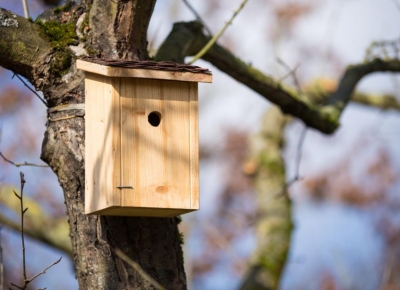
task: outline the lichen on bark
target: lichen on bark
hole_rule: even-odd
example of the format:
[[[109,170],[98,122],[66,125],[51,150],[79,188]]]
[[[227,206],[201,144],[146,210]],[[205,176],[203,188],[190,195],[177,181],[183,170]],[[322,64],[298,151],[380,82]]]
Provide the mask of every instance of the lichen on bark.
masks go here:
[[[9,17],[6,13],[2,12],[6,10],[0,8],[0,26],[9,27],[18,27],[18,22],[15,14],[11,12],[11,17]]]

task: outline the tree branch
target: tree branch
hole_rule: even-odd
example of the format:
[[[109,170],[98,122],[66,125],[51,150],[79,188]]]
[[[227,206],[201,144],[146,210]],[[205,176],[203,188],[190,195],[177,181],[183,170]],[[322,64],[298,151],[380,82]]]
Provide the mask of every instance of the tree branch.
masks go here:
[[[392,95],[380,95],[366,94],[358,92],[354,92],[352,97],[351,100],[353,102],[382,109],[385,110],[393,110],[400,111],[400,104],[396,98]]]
[[[280,107],[283,112],[290,114],[299,118],[308,126],[319,130],[325,133],[332,133],[338,126],[338,119],[332,116],[333,110],[321,110],[302,98],[293,90],[291,90],[260,71],[245,63],[230,52],[218,44],[214,44],[202,58],[212,64],[238,81],[244,84]],[[157,60],[170,60],[178,62],[183,62],[186,56],[190,56],[196,53],[211,39],[203,34],[201,24],[197,22],[192,22],[186,23],[182,22],[180,23],[175,23],[171,32],[160,48],[156,56]]]
[[[372,73],[377,72],[400,72],[400,61],[396,59],[386,60],[379,59],[377,58],[365,63],[354,65],[349,66],[346,70],[341,79],[339,85],[337,89],[328,99],[328,104],[332,105],[341,111],[343,110],[351,98],[353,93],[354,89],[359,81],[365,76]]]
[[[260,71],[245,63],[240,59],[224,48],[215,43],[202,58],[211,63],[219,69],[255,91],[273,103],[279,106],[283,113],[290,114],[302,120],[307,126],[318,130],[324,133],[329,134],[333,133],[339,125],[339,119],[343,109],[351,97],[354,87],[361,78],[370,73],[381,71],[400,71],[399,61],[395,60],[387,61],[376,59],[368,63],[349,67],[342,79],[341,83],[337,91],[328,99],[330,101],[324,105],[317,105],[302,97],[295,91],[276,81],[271,77],[264,74]],[[191,56],[198,52],[211,39],[203,33],[201,24],[197,22],[182,23],[175,23],[171,32],[160,48],[156,58],[159,60],[170,60],[178,62],[183,62],[186,56]]]
[[[68,235],[69,229],[66,219],[62,218],[56,218],[46,215],[44,210],[33,200],[27,197],[24,197],[24,205],[29,208],[29,220],[25,229],[24,230],[26,235],[32,238],[42,242],[52,247],[60,250],[72,257],[71,243]],[[12,192],[12,188],[7,187],[3,187],[0,193],[0,204],[15,212],[19,212],[19,202],[14,198],[10,198],[10,193]],[[19,231],[20,229],[20,224],[16,223],[9,219],[4,215],[0,213],[0,223],[14,230]]]
[[[138,60],[147,58],[147,30],[149,23],[156,1],[156,0],[147,1],[135,0],[130,1],[118,0],[113,1],[107,0],[94,0],[90,13],[90,21],[91,31],[90,36],[92,40],[91,48],[96,51],[96,56],[107,58],[116,59]]]
[[[1,151],[0,152],[0,156],[4,161],[17,167],[25,166],[42,167],[44,168],[49,167],[48,165],[44,164],[38,164],[27,162],[25,161],[21,163],[17,163],[7,158],[3,155]]]
[[[33,83],[35,76],[39,79],[42,79],[36,81],[36,87],[40,86],[41,81],[47,72],[44,64],[49,61],[49,57],[52,52],[51,44],[41,36],[40,29],[38,25],[4,9],[0,8],[0,66],[13,71],[14,73],[22,75]]]
[[[193,63],[204,55],[217,41],[222,35],[229,25],[231,25],[234,19],[238,14],[244,7],[247,2],[247,0],[243,0],[237,10],[235,10],[233,15],[232,16],[229,20],[217,33],[217,34],[212,37],[208,42],[193,58],[189,63],[189,64],[193,64]]]
[[[284,143],[284,130],[290,118],[284,116],[275,106],[268,110],[263,119],[261,131],[250,139],[250,153],[247,161],[245,167],[252,169],[246,172],[252,175],[257,201],[256,231],[257,239],[257,247],[251,258],[249,268],[243,280],[243,283],[239,289],[243,290],[258,289],[278,289],[281,273],[286,261],[286,257],[289,249],[292,228],[291,209],[291,202],[286,192],[287,186],[285,180],[285,164],[281,154],[282,147]],[[285,192],[277,197],[277,192]]]

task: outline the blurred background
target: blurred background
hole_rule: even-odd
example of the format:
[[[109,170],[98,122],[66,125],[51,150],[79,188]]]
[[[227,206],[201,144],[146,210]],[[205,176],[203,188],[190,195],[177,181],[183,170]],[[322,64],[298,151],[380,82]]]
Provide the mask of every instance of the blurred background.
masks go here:
[[[300,176],[288,189],[292,204],[293,227],[289,251],[280,286],[282,290],[299,289],[400,289],[400,115],[398,111],[385,110],[349,103],[341,119],[341,126],[331,137],[309,129],[301,147],[299,142],[304,126],[301,121],[292,120],[283,127],[282,137],[284,141],[282,149],[285,165],[285,178],[288,182]],[[181,229],[185,237],[184,252],[189,289],[238,289],[242,283],[252,255],[257,246],[255,227],[259,205],[250,160],[252,139],[260,130],[264,114],[273,107],[268,101],[204,61],[197,61],[196,65],[210,69],[215,77],[212,84],[200,84],[200,171],[201,209],[197,212],[184,215]],[[244,61],[294,88],[297,80],[303,90],[317,86],[331,91],[348,65],[363,62],[372,43],[385,40],[395,41],[400,39],[400,0],[291,0],[250,0],[218,42]],[[0,152],[11,161],[44,164],[39,158],[46,120],[46,107],[11,72],[0,68]],[[25,193],[50,219],[66,219],[62,192],[55,175],[49,168],[31,167],[17,168],[0,158],[0,215],[19,222],[19,214],[3,204],[14,197],[12,189],[19,190],[19,171],[24,171],[26,180]],[[62,256],[62,261],[36,280],[35,286],[50,289],[78,289],[70,256],[29,237],[26,247],[29,273],[36,273]],[[195,20],[195,16],[182,0],[158,1],[148,31],[149,49],[153,56],[170,31],[174,22]],[[2,225],[0,234],[6,287],[21,280],[20,233]],[[213,34],[217,33],[241,2],[236,0],[189,1]],[[363,78],[356,90],[368,94],[394,95],[400,102],[400,78],[394,74],[379,73]],[[34,19],[52,5],[63,5],[63,1],[28,0],[30,15]],[[22,1],[0,0],[1,6],[23,16]],[[285,76],[294,68],[296,78]],[[29,209],[25,220],[29,228]]]

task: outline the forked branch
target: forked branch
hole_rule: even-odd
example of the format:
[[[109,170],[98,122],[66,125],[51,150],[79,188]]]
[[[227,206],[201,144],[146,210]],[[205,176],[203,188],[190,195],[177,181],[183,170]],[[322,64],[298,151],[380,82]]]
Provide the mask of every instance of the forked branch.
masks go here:
[[[400,72],[400,62],[396,59],[384,60],[378,59],[374,59],[366,63],[349,67],[343,76],[337,91],[327,98],[328,102],[321,105],[314,104],[300,95],[294,90],[284,85],[270,76],[266,75],[257,69],[246,63],[221,46],[215,43],[201,58],[210,62],[219,69],[250,88],[278,106],[284,114],[289,114],[302,120],[307,126],[318,130],[324,133],[329,134],[333,133],[339,126],[339,118],[344,108],[352,96],[355,86],[361,78],[371,73],[378,72]],[[172,30],[160,48],[156,58],[159,60],[170,60],[179,62],[183,62],[186,56],[190,56],[195,54],[209,42],[210,38],[203,33],[201,24],[197,22],[179,23],[175,23]]]
[[[21,163],[17,163],[7,158],[0,152],[0,156],[4,161],[13,165],[17,167],[25,166],[42,167],[44,168],[49,167],[48,165],[44,164],[38,164],[27,162],[25,161]]]
[[[60,262],[62,258],[59,259],[43,270],[37,274],[30,278],[27,278],[26,269],[26,263],[25,244],[24,221],[24,215],[28,210],[29,209],[24,207],[24,186],[26,182],[24,178],[24,174],[20,171],[20,183],[21,185],[20,190],[20,194],[16,193],[18,192],[13,191],[15,196],[19,199],[20,203],[20,207],[21,219],[20,227],[22,247],[22,256],[23,264],[22,268],[23,274],[23,278],[24,284],[21,286],[11,283],[12,286],[18,289],[25,290],[29,284],[30,283],[35,279],[41,275],[46,273],[47,270]]]

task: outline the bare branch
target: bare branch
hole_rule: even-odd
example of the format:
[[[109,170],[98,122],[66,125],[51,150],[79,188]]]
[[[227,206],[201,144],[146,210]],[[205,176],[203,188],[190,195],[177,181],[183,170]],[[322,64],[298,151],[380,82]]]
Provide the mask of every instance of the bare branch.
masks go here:
[[[1,232],[4,226],[0,225],[0,289],[3,290],[4,280],[4,274],[3,257],[3,251],[1,241],[2,243],[1,236]]]
[[[248,0],[243,0],[240,5],[238,9],[234,11],[234,13],[230,19],[220,30],[217,34],[212,37],[209,41],[193,58],[189,63],[189,64],[193,64],[193,63],[204,55],[216,42],[222,35],[230,24],[232,23],[234,19],[238,14],[244,7]]]
[[[44,167],[49,167],[48,165],[44,164],[37,164],[26,162],[26,161],[22,163],[16,163],[10,160],[3,155],[0,150],[0,156],[4,161],[9,163],[17,167],[26,166],[41,167],[46,168]]]
[[[202,58],[211,63],[219,69],[250,88],[272,102],[279,106],[284,113],[290,114],[300,119],[309,127],[319,130],[324,133],[332,133],[338,126],[338,113],[332,108],[319,108],[300,96],[293,90],[276,81],[271,77],[264,74],[260,71],[247,64],[227,50],[215,43]],[[209,42],[210,37],[205,36],[200,23],[196,22],[182,23],[175,23],[171,32],[158,51],[156,58],[159,60],[170,60],[178,62],[183,62],[185,57],[196,53]]]
[[[24,15],[26,19],[29,19],[30,15],[29,17],[29,10],[28,5],[26,0],[22,0],[23,5]]]
[[[3,24],[3,22],[0,23],[0,66],[1,66],[23,76],[33,83],[34,75],[40,74],[42,79],[44,74],[48,72],[44,68],[44,64],[50,60],[52,49],[48,40],[42,38],[40,31],[39,25],[31,22],[24,18],[0,8],[0,18],[13,21],[14,25],[8,26]],[[39,86],[39,76],[35,86]]]
[[[14,190],[14,193],[17,197],[19,199],[21,220],[20,223],[21,240],[22,244],[22,263],[23,263],[22,267],[24,284],[23,286],[19,286],[12,283],[10,284],[13,286],[19,289],[26,289],[27,285],[29,284],[26,273],[26,263],[25,246],[24,225],[24,215],[26,211],[25,209],[24,211],[23,199],[24,189],[24,185],[26,182],[24,178],[24,174],[20,171],[20,195],[18,195]]]
[[[39,98],[42,103],[47,107],[48,105],[46,101],[35,91],[29,86],[26,83],[18,74],[14,74],[12,78],[15,76],[17,76],[17,77],[24,85],[26,87]]]
[[[372,73],[377,72],[400,72],[400,60],[395,59],[389,60],[375,59],[371,61],[366,63],[349,66],[346,70],[341,79],[339,85],[337,89],[328,99],[327,104],[336,108],[340,112],[343,110],[351,98],[355,87],[360,80],[365,76]]]
[[[29,225],[25,229],[25,235],[26,235],[34,239],[64,252],[68,255],[72,256],[71,242],[69,236],[69,226],[66,217],[56,217],[48,215],[44,209],[34,200],[28,197],[24,197],[24,205],[30,208],[29,219]],[[13,187],[5,186],[5,185],[0,188],[0,204],[17,213],[19,212],[19,202],[14,198],[9,198],[9,194],[13,192]],[[16,231],[20,231],[20,225],[17,223],[9,219],[2,213],[0,213],[0,224]]]
[[[357,103],[370,106],[384,110],[393,110],[400,111],[400,104],[396,97],[392,95],[380,95],[366,94],[358,92],[355,92],[352,97],[350,101]]]
[[[396,40],[373,41],[369,46],[366,51],[365,62],[368,62],[378,58],[379,59],[389,60],[394,59],[399,59],[400,57],[400,39],[395,39]]]
[[[21,236],[22,248],[23,272],[23,279],[24,283],[23,286],[19,286],[15,284],[11,283],[11,285],[19,289],[25,290],[30,282],[31,282],[36,278],[41,275],[45,273],[48,269],[61,261],[61,258],[49,266],[39,273],[35,275],[31,278],[29,279],[27,278],[26,269],[26,265],[25,242],[25,235],[24,220],[24,216],[28,209],[29,208],[24,208],[24,186],[26,182],[24,175],[21,171],[20,174],[20,185],[21,183],[19,199],[20,209],[21,218],[20,227]],[[19,196],[17,195],[14,190],[15,195]]]
[[[115,251],[116,255],[132,267],[146,280],[155,288],[158,290],[164,290],[166,289],[162,286],[149,275],[144,270],[140,265],[131,259],[120,250],[119,249],[115,249]]]
[[[295,86],[299,95],[303,95],[303,93],[301,89],[300,83],[296,75],[296,70],[298,69],[300,65],[298,65],[293,69],[290,68],[282,59],[278,58],[277,59],[278,63],[284,67],[288,70],[288,75],[292,76]]]
[[[345,106],[352,95],[355,86],[361,78],[368,74],[376,72],[400,72],[400,61],[395,59],[389,60],[374,59],[369,62],[349,67],[343,77],[337,91],[328,99],[328,103],[317,105],[303,97],[293,90],[276,81],[271,77],[264,74],[260,71],[247,64],[227,50],[215,43],[202,57],[205,60],[210,62],[219,69],[250,88],[272,102],[279,106],[283,113],[289,114],[302,120],[308,127],[316,129],[324,133],[329,134],[333,133],[339,125],[339,118]],[[208,43],[210,39],[202,31],[200,22],[190,22],[188,23],[175,23],[171,32],[158,51],[156,58],[159,60],[172,60],[178,62],[183,62],[185,57],[194,54]]]
[[[49,216],[35,210],[33,214],[31,211],[29,218],[30,224],[28,228],[25,228],[25,234],[31,238],[43,243],[58,250],[65,252],[66,255],[72,256],[71,242],[68,236],[69,229],[66,219],[56,218]],[[14,222],[0,213],[0,223],[8,228],[17,231],[21,230],[19,224]],[[25,203],[27,203],[27,198],[25,198]],[[39,210],[43,212],[42,208]]]
[[[210,37],[212,34],[212,33],[210,29],[208,28],[206,24],[203,20],[199,14],[189,2],[188,0],[183,0],[184,3],[188,8],[195,16],[197,21],[201,23],[208,34]]]
[[[29,282],[31,282],[39,276],[45,274],[48,269],[59,263],[62,259],[62,257],[61,257],[56,261],[54,262],[39,273],[32,277],[33,278],[28,279]]]
[[[297,147],[296,163],[296,167],[295,178],[297,181],[299,178],[300,165],[302,156],[302,150],[304,143],[307,131],[307,127],[304,127],[300,135]]]

